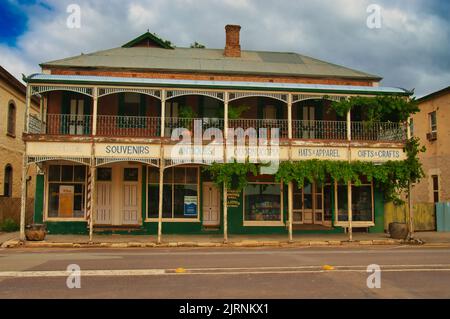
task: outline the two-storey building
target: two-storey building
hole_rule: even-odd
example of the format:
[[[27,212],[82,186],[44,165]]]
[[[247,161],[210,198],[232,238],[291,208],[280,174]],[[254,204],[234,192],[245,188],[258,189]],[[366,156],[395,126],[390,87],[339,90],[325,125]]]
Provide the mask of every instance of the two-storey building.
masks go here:
[[[402,89],[379,86],[380,77],[294,53],[250,51],[240,50],[240,26],[227,25],[225,49],[178,48],[148,32],[121,47],[41,64],[42,73],[27,77],[28,97],[40,95],[43,101],[39,120],[29,117],[24,138],[26,145],[26,164],[36,163],[40,168],[36,189],[35,220],[45,222],[51,233],[131,232],[137,234],[157,234],[160,241],[162,233],[222,233],[226,234],[285,233],[308,231],[342,231],[348,226],[366,228],[372,231],[383,231],[383,195],[369,182],[349,188],[335,183],[309,184],[300,189],[291,183],[287,186],[277,182],[271,174],[249,177],[249,185],[240,193],[218,189],[202,168],[214,162],[234,161],[239,155],[233,147],[235,136],[231,129],[255,130],[257,137],[266,137],[270,151],[254,157],[250,156],[260,144],[251,146],[247,135],[245,157],[255,162],[280,161],[301,161],[306,159],[355,160],[379,162],[404,159],[403,147],[406,137],[405,127],[399,123],[363,123],[364,110],[359,110],[340,116],[330,107],[331,103],[353,96],[399,95],[407,97],[410,93]],[[195,139],[197,148],[179,143],[181,134],[184,141]],[[216,135],[222,135],[223,140],[215,140]],[[261,133],[264,128],[270,129],[267,134]]]

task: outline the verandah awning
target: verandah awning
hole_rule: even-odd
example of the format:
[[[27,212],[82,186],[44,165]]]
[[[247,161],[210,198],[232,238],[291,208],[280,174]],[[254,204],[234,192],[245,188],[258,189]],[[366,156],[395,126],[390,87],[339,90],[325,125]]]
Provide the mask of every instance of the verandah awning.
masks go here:
[[[332,93],[343,94],[382,95],[395,95],[408,96],[413,94],[413,92],[401,88],[387,87],[361,86],[338,85],[316,84],[290,83],[247,82],[237,81],[216,81],[194,80],[181,80],[163,79],[141,78],[117,77],[70,75],[35,74],[23,78],[24,81],[31,84],[35,83],[40,84],[62,84],[85,85],[124,86],[141,86],[157,88],[180,88],[203,89],[238,90],[250,90],[267,91],[300,92]]]

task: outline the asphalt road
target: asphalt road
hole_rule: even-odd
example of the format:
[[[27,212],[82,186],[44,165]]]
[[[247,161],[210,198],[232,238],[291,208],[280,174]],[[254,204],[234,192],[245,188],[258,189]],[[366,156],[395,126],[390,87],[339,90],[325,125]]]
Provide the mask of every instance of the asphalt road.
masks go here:
[[[0,298],[175,298],[179,299],[216,298],[397,298],[450,298],[450,247],[423,247],[385,246],[381,247],[348,248],[344,247],[322,248],[318,247],[286,248],[207,249],[203,248],[147,249],[128,249],[124,250],[104,249],[14,249],[0,250]],[[367,273],[367,265],[376,264],[381,267],[381,288],[367,288],[367,277],[373,273]],[[67,267],[72,264],[79,265],[81,271],[80,288],[68,289],[67,284],[68,276]],[[79,283],[73,276],[68,279],[73,284]],[[323,265],[331,265],[333,269],[324,270]]]

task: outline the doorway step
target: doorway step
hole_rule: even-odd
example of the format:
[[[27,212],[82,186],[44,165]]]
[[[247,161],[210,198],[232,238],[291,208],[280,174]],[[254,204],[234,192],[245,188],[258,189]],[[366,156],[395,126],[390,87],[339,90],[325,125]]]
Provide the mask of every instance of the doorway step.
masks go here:
[[[119,225],[115,226],[109,225],[95,225],[94,228],[94,233],[98,234],[119,233],[123,234],[124,233],[129,233],[129,234],[137,232],[141,232],[145,229],[140,225]]]
[[[293,225],[293,230],[312,230],[316,231],[321,230],[331,230],[334,228],[316,224],[300,224],[298,225]]]

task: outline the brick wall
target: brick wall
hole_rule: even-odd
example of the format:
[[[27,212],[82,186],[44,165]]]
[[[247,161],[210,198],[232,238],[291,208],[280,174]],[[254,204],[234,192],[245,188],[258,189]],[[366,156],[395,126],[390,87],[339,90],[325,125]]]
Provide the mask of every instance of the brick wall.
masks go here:
[[[140,78],[168,79],[185,80],[199,80],[230,81],[239,81],[264,82],[287,83],[323,84],[336,85],[374,86],[374,81],[362,80],[335,78],[330,77],[326,78],[297,77],[295,76],[275,76],[253,75],[212,74],[210,73],[187,73],[151,72],[140,72],[109,70],[88,70],[62,69],[55,68],[51,69],[50,68],[51,74],[60,75],[81,75],[100,76]]]
[[[0,165],[0,196],[4,195],[4,175],[6,166],[11,165],[13,174],[12,197],[21,197],[22,157],[24,149],[24,143],[22,140],[22,133],[24,128],[25,96],[20,92],[9,84],[1,80],[0,83]],[[7,128],[8,108],[10,101],[14,104],[16,109],[15,128],[15,136],[7,135]],[[30,191],[28,193],[28,197],[34,197],[33,191],[34,185],[35,167],[30,167],[28,176],[32,176],[31,182],[28,183]],[[38,114],[38,106],[35,105],[30,111],[31,114]]]
[[[420,137],[420,141],[428,150],[424,153],[420,154],[420,159],[427,177],[413,187],[413,198],[414,202],[433,202],[432,183],[431,175],[439,175],[440,201],[450,201],[450,106],[450,93],[445,94],[425,101],[420,104],[420,113],[413,115],[413,130],[414,136]],[[428,142],[426,134],[430,132],[428,114],[435,110],[437,114],[437,140]]]

